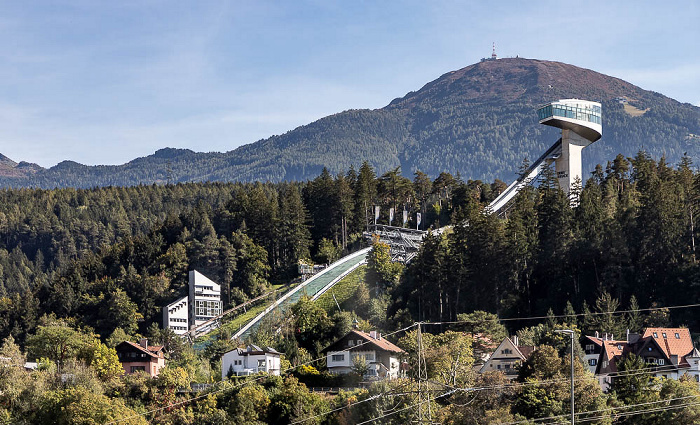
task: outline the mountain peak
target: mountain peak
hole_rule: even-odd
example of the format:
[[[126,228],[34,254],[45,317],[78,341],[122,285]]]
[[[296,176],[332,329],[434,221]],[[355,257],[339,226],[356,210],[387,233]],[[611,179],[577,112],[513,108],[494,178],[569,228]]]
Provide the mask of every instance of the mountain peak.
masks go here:
[[[333,174],[347,171],[351,165],[357,169],[365,159],[380,174],[399,166],[408,177],[417,169],[435,177],[442,172],[459,173],[467,179],[491,181],[496,178],[509,181],[514,178],[523,158],[535,159],[558,138],[557,130],[537,124],[536,106],[559,99],[575,98],[599,101],[603,106],[603,138],[584,151],[584,170],[592,170],[596,163],[604,164],[618,153],[631,157],[643,148],[653,157],[665,156],[669,164],[678,161],[685,151],[697,162],[700,157],[700,147],[696,135],[700,134],[700,109],[689,104],[681,104],[658,93],[644,90],[620,79],[566,63],[524,58],[505,58],[479,62],[445,74],[379,109],[365,109],[340,112],[282,134],[223,153],[196,153],[188,149],[167,148],[118,166],[84,166],[69,161],[20,180],[0,177],[0,185],[32,185],[41,187],[151,184],[168,180],[176,182],[201,181],[263,181],[304,180],[316,177],[324,166]]]

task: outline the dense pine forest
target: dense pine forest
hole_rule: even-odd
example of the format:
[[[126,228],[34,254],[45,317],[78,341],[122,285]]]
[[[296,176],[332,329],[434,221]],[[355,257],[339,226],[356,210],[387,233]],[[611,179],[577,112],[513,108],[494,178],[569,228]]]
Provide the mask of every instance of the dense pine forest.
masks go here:
[[[10,369],[0,370],[1,423],[102,423],[179,401],[176,389],[217,379],[220,355],[238,344],[223,330],[199,354],[160,328],[161,308],[186,291],[187,271],[195,269],[222,284],[225,309],[269,291],[273,285],[295,280],[299,261],[327,263],[368,243],[360,235],[373,218],[373,206],[381,206],[380,222],[387,223],[389,208],[409,211],[407,227],[416,227],[416,214],[421,212],[423,229],[451,226],[441,236],[428,236],[418,256],[407,267],[389,262],[387,248],[376,242],[365,273],[338,306],[303,299],[286,314],[263,326],[252,337],[252,342],[273,346],[285,353],[287,366],[302,366],[289,377],[258,379],[246,387],[233,378],[231,391],[209,396],[181,409],[169,409],[149,418],[154,423],[287,423],[305,417],[308,423],[355,423],[414,402],[415,381],[381,385],[331,398],[308,392],[306,385],[345,385],[308,364],[325,347],[349,330],[356,319],[362,329],[384,331],[409,353],[411,364],[416,364],[416,322],[462,321],[461,325],[426,326],[423,336],[428,377],[444,386],[493,386],[500,389],[471,398],[461,391],[431,402],[441,422],[471,424],[521,420],[565,413],[567,400],[565,341],[550,332],[557,326],[573,327],[587,334],[597,331],[621,335],[647,325],[700,327],[695,309],[639,310],[696,303],[700,279],[695,242],[700,193],[700,176],[687,156],[674,165],[640,151],[633,159],[620,155],[597,167],[571,199],[559,190],[552,171],[547,169],[538,183],[520,193],[503,219],[485,213],[484,207],[506,186],[503,182],[463,181],[460,176],[443,173],[433,180],[416,171],[413,180],[403,177],[399,168],[378,176],[368,163],[333,176],[325,169],[311,181],[291,183],[201,183],[53,190],[0,190],[0,349],[2,358],[39,360],[42,369],[32,378]],[[510,388],[497,376],[474,376],[471,369],[477,344],[468,333],[500,338],[517,332],[522,341],[542,347],[521,371],[518,381],[554,380],[548,388]],[[119,341],[145,336],[166,346],[172,366],[157,380],[119,376],[119,367],[110,362],[109,350]],[[576,364],[582,410],[594,410],[698,392],[680,381],[628,392],[621,385],[613,398],[602,394],[594,378]],[[360,400],[369,402],[333,415],[323,413]],[[387,419],[393,424],[411,420],[413,409]],[[547,321],[496,321],[502,319],[548,315]],[[75,377],[71,385],[52,375],[59,368]],[[578,313],[606,312],[625,309],[633,313],[574,316]],[[390,400],[376,395],[397,390],[401,386],[403,395]],[[69,342],[58,351],[51,345],[57,335]],[[669,417],[649,415],[646,424],[664,423]],[[444,347],[459,347],[469,360],[455,356]],[[690,408],[680,411],[692,421],[700,412]],[[592,423],[612,423],[609,415]],[[144,423],[139,415],[125,423]],[[102,420],[86,419],[100,411]],[[641,369],[630,360],[629,370]]]

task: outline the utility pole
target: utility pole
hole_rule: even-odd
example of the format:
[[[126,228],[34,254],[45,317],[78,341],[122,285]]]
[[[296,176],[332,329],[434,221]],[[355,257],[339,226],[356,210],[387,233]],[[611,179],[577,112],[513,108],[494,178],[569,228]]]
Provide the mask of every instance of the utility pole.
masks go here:
[[[418,375],[418,397],[419,401],[418,406],[418,419],[419,423],[423,423],[422,400],[422,387],[421,383],[422,379],[422,372],[421,370],[422,362],[421,358],[422,354],[422,341],[421,328],[421,324],[419,321],[417,329],[417,339]]]
[[[572,330],[566,329],[564,330],[556,330],[553,332],[568,334],[570,335],[571,353],[571,357],[570,361],[571,365],[570,387],[571,407],[571,424],[574,425],[575,423],[575,412],[574,389],[574,340],[575,332]]]
[[[427,367],[423,350],[421,327],[421,323],[418,321],[417,336],[418,366],[418,396],[419,401],[418,406],[418,423],[424,423],[424,414],[427,412],[427,422],[432,424],[432,415],[430,403],[430,393],[424,391],[424,379],[427,385]],[[423,407],[423,403],[427,403],[427,411],[424,413]]]

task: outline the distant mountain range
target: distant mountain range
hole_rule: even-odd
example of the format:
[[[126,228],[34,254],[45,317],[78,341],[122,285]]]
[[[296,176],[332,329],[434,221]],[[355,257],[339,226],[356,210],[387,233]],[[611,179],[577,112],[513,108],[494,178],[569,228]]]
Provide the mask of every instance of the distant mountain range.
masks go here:
[[[372,110],[350,110],[326,117],[278,136],[274,136],[224,153],[197,153],[191,150],[167,148],[118,166],[86,166],[68,160],[48,169],[25,162],[17,163],[0,154],[0,187],[65,187],[122,186],[171,182],[218,181],[264,181],[303,180],[316,177],[325,165],[333,173],[345,171],[368,160],[380,174],[399,166],[408,177],[417,169],[434,176],[443,171],[458,173],[466,179],[511,181],[524,158],[535,159],[557,139],[557,130],[537,124],[537,105],[564,98],[578,98],[600,101],[603,105],[603,138],[584,151],[584,170],[591,170],[597,162],[604,164],[618,153],[633,157],[641,148],[657,158],[665,155],[669,163],[676,163],[685,152],[696,161],[700,156],[700,107],[681,103],[657,93],[644,90],[620,79],[564,63],[520,58],[483,61],[446,74],[380,109]]]

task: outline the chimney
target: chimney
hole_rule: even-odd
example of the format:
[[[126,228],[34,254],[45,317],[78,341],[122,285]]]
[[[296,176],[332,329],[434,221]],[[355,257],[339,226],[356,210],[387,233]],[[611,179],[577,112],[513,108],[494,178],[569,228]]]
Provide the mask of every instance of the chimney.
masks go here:
[[[148,339],[146,338],[141,338],[139,344],[141,347],[147,350],[148,348]]]
[[[374,339],[378,339],[377,336],[377,332],[375,331],[370,331],[370,337]]]
[[[630,330],[628,328],[626,331],[626,340],[629,345],[630,341],[630,337],[629,339],[630,334]]]
[[[518,347],[519,345],[519,343],[517,335],[516,335],[512,337],[512,341],[515,347]]]
[[[598,338],[599,338],[599,332],[597,331],[595,331],[595,337]]]

